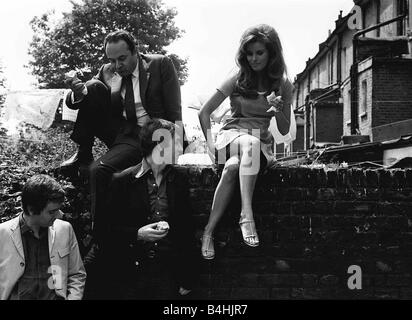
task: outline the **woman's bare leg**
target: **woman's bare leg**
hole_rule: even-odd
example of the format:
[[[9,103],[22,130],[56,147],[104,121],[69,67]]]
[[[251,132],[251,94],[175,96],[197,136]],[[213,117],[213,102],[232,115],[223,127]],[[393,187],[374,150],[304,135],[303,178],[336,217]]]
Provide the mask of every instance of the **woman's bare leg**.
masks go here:
[[[234,141],[234,145],[238,147],[240,151],[240,162],[239,173],[240,185],[241,203],[240,224],[245,243],[255,247],[259,243],[254,222],[252,203],[253,195],[257,178],[260,168],[260,140],[255,137],[248,135],[243,135]]]
[[[203,233],[207,235],[212,235],[217,224],[220,220],[225,211],[230,200],[233,194],[239,169],[239,165],[240,161],[239,157],[235,155],[228,159],[225,164],[222,175],[215,192],[211,211],[208,222]]]

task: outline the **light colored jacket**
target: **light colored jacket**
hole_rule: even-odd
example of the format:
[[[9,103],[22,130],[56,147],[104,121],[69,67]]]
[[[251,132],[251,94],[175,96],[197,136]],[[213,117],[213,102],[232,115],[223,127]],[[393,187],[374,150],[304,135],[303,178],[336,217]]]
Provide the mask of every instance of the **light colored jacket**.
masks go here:
[[[86,277],[86,272],[80,254],[76,237],[71,224],[60,219],[56,219],[53,225],[48,230],[49,251],[51,266],[49,270],[51,274],[49,281],[49,286],[55,289],[56,294],[68,300],[82,300]],[[6,222],[0,224],[0,300],[4,300],[8,299],[15,285],[23,274],[25,269],[25,260],[19,222],[19,216]]]

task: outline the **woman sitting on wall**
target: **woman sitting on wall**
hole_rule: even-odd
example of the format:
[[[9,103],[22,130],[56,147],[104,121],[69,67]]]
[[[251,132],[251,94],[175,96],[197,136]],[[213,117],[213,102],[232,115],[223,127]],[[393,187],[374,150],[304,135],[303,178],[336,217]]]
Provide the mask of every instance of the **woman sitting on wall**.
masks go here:
[[[277,33],[273,27],[263,24],[247,29],[242,35],[236,59],[239,69],[226,79],[213,95],[208,99],[199,112],[199,119],[206,138],[209,150],[215,158],[215,163],[224,164],[222,176],[215,192],[210,216],[202,237],[202,255],[204,259],[213,259],[215,254],[213,233],[229,202],[234,191],[237,176],[240,180],[241,208],[239,223],[244,243],[254,248],[260,244],[254,221],[252,206],[252,198],[258,173],[274,160],[273,149],[274,141],[271,133],[276,126],[282,135],[286,134],[290,129],[291,110],[290,106],[293,86],[288,79],[280,41]],[[232,111],[230,117],[226,120],[218,134],[214,145],[210,131],[211,127],[210,114],[229,96]]]

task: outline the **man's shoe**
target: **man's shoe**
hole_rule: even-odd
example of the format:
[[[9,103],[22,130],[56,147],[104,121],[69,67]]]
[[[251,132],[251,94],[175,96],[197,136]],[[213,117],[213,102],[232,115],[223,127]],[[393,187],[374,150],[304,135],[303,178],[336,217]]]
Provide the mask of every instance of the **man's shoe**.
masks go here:
[[[62,170],[77,169],[81,166],[88,166],[94,160],[91,152],[86,153],[77,151],[72,157],[65,161],[60,165],[60,169]]]

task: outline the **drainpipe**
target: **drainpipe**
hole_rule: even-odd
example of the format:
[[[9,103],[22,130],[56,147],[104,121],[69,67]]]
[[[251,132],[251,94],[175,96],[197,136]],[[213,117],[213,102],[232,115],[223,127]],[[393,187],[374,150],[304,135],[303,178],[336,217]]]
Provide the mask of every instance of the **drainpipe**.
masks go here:
[[[358,73],[357,50],[357,39],[362,35],[366,34],[366,33],[397,21],[399,21],[407,17],[407,14],[403,14],[384,22],[375,25],[364,29],[357,32],[353,35],[353,41],[352,39],[353,47],[353,60],[350,73],[351,73],[351,134],[356,134],[359,129],[358,120]]]
[[[340,88],[341,85],[342,71],[342,65],[341,67],[342,61],[342,34],[341,32],[338,36],[338,40],[337,57],[337,78],[336,80]]]

